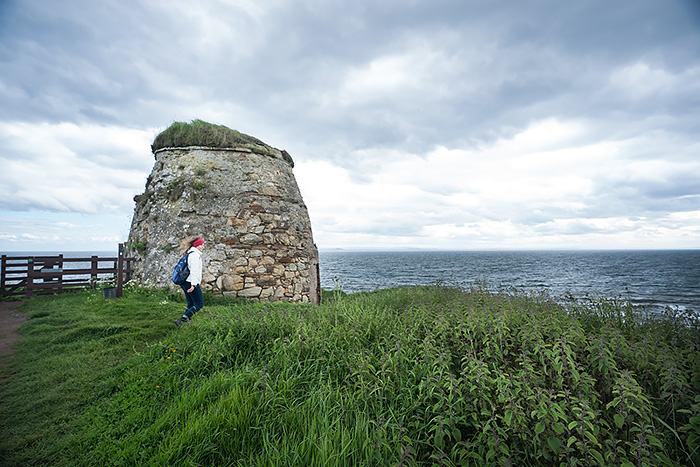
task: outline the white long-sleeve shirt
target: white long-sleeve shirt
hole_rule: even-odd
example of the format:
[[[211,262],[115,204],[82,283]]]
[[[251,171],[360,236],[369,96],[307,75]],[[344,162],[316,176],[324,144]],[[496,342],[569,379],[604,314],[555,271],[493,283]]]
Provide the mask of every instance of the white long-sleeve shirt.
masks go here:
[[[190,253],[187,260],[188,262],[188,266],[190,270],[190,274],[187,280],[193,286],[200,284],[202,279],[202,265],[201,252],[195,247],[191,247],[188,253]]]

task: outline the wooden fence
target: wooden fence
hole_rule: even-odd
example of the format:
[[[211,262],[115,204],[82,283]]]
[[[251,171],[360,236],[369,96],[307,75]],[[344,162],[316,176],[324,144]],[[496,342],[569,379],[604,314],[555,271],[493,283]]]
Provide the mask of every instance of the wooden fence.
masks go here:
[[[66,257],[62,254],[57,256],[12,256],[2,255],[2,259],[0,283],[0,297],[23,295],[29,298],[34,294],[50,294],[78,288],[93,287],[100,280],[114,280],[116,284],[116,297],[122,297],[123,282],[130,280],[133,272],[133,258],[124,258],[124,245],[120,243],[117,257],[101,257],[95,256],[80,258]],[[88,262],[90,267],[85,267]]]

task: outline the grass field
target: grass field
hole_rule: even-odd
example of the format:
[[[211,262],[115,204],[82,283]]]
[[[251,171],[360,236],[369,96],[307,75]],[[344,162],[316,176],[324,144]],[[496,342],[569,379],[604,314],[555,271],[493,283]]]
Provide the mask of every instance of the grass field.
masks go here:
[[[0,371],[0,463],[4,466],[228,466],[595,465],[700,465],[700,324],[694,315],[673,310],[655,318],[616,300],[558,303],[546,296],[479,288],[467,291],[434,285],[354,294],[325,291],[321,306],[233,301],[208,297],[205,307],[189,325],[177,329],[171,322],[183,311],[184,300],[164,290],[128,288],[123,299],[104,300],[99,290],[28,299],[22,309],[28,313],[16,354]]]

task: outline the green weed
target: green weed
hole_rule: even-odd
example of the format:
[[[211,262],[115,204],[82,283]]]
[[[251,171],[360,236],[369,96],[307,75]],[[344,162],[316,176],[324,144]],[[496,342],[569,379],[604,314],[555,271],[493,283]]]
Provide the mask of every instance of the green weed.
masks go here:
[[[700,366],[697,361],[700,327],[696,315],[670,310],[663,316],[651,316],[616,300],[558,303],[547,296],[491,291],[482,286],[467,291],[441,286],[390,289],[369,293],[345,294],[338,283],[335,291],[324,291],[323,306],[239,301],[207,296],[205,308],[184,328],[175,328],[170,321],[184,306],[178,295],[162,290],[129,288],[121,300],[104,300],[93,292],[27,300],[23,308],[30,313],[17,354],[3,370],[0,455],[5,465],[229,465],[233,466],[614,465],[700,465],[698,450],[700,435]]]

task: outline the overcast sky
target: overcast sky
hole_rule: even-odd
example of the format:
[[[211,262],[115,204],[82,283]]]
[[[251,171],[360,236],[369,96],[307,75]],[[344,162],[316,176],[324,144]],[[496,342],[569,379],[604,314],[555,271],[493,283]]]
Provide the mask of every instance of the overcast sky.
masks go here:
[[[181,1],[171,0],[0,0],[0,251],[111,250],[127,239],[136,195],[142,193],[155,160],[149,149],[155,136],[174,121],[203,120],[233,128],[290,153],[295,161],[294,173],[310,213],[315,241],[320,249],[345,248],[536,249],[700,248],[700,3],[696,0],[502,0],[219,0]]]

